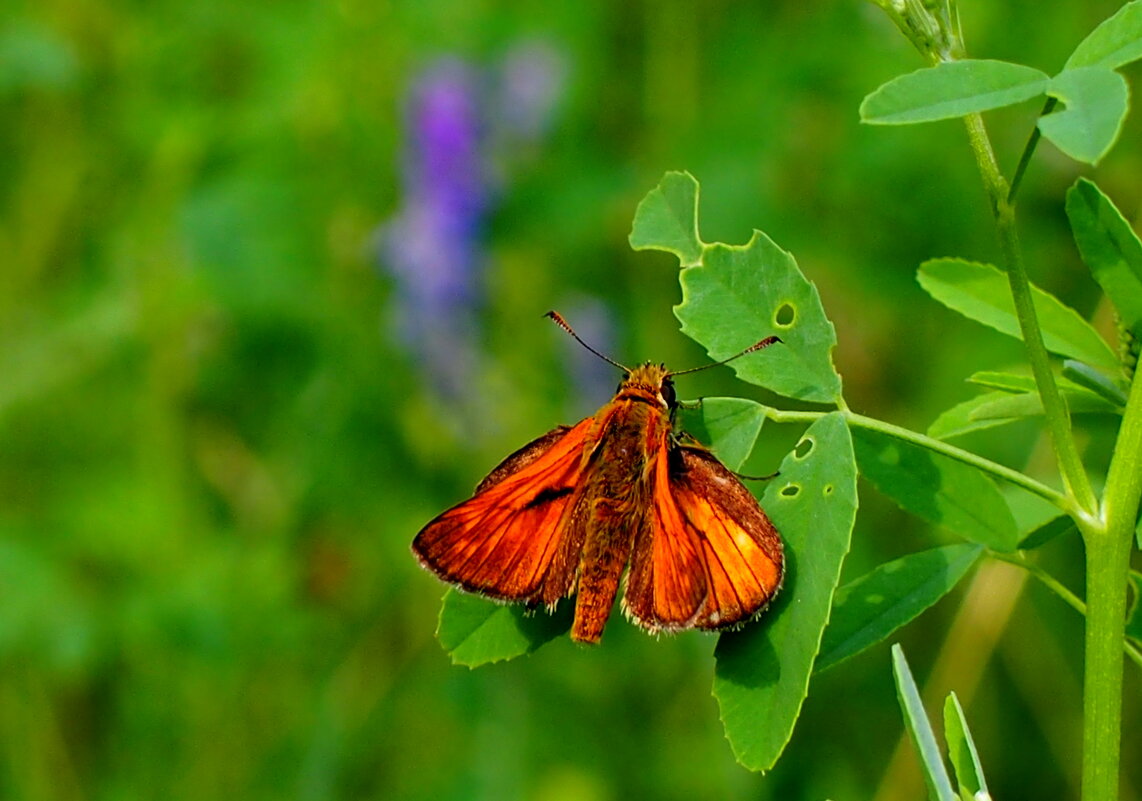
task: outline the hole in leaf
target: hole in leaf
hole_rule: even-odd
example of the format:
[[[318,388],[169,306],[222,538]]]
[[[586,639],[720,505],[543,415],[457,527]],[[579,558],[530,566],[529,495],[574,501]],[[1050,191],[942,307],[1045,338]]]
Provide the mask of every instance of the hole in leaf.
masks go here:
[[[834,489],[833,485],[829,484],[824,486],[823,491],[823,495],[828,496],[833,493]]]
[[[798,443],[794,449],[794,456],[799,459],[804,459],[812,450],[815,443],[811,438],[805,438]]]
[[[789,484],[780,491],[780,496],[791,498],[795,497],[799,494],[801,487],[796,484]]]
[[[794,324],[796,317],[796,309],[789,303],[783,303],[776,311],[774,318],[774,322],[778,327],[787,328]]]

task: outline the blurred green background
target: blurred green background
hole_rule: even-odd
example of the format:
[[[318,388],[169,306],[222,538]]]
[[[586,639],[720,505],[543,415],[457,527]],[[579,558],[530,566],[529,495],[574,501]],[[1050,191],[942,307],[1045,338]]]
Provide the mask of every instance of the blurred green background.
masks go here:
[[[884,645],[817,678],[784,760],[766,777],[735,765],[709,694],[715,637],[692,634],[654,640],[615,617],[598,649],[556,641],[530,657],[474,671],[451,666],[432,636],[443,586],[417,566],[407,547],[423,522],[464,496],[499,458],[558,423],[574,422],[607,401],[617,377],[539,316],[556,307],[592,342],[622,361],[663,360],[678,368],[703,363],[704,353],[676,331],[677,268],[665,254],[632,254],[625,241],[636,203],[667,169],[690,169],[702,183],[704,239],[743,242],[757,226],[798,257],[839,330],[836,358],[853,409],[922,430],[943,409],[972,395],[965,376],[1018,361],[1019,346],[928,301],[912,278],[921,259],[946,255],[997,259],[986,205],[960,125],[862,129],[856,111],[863,94],[922,62],[870,2],[426,2],[92,3],[6,3],[0,26],[0,791],[2,799],[817,799],[916,798],[923,792],[906,750]],[[1082,622],[1052,596],[995,566],[899,635],[932,704],[955,688],[967,707],[996,798],[1076,797]],[[1079,168],[1043,144],[1022,190],[1022,230],[1033,278],[1111,332],[1109,314],[1071,245],[1060,200]],[[970,52],[1056,71],[1075,44],[1119,3],[962,2]],[[865,487],[846,576],[951,538],[910,519]],[[1130,216],[1139,210],[1142,152],[1137,112],[1094,177]],[[1050,477],[1051,455],[1031,422],[966,443],[993,458]],[[1139,675],[1127,665],[1124,799],[1142,789]],[[1009,175],[1038,107],[1032,103],[988,118]],[[680,395],[762,394],[720,369],[685,378]],[[1081,550],[1073,537],[1044,548],[1042,561],[1072,587],[1081,588]],[[750,467],[770,472],[798,433],[772,425]],[[1082,424],[1089,464],[1102,465],[1113,429],[1098,418]]]

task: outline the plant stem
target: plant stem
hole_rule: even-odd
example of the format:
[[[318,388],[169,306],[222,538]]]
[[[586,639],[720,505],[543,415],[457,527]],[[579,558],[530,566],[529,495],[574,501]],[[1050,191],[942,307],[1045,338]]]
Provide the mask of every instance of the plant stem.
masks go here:
[[[1010,187],[1006,197],[1007,203],[1013,205],[1015,196],[1019,188],[1024,174],[1041,136],[1041,132],[1036,125],[1032,130],[1019,161],[1012,179]],[[1051,112],[1057,103],[1057,98],[1049,97],[1040,113],[1040,117],[1045,116]]]
[[[939,440],[877,419],[864,416],[850,411],[846,408],[840,410],[850,425],[878,432],[894,438],[914,444],[974,467],[1022,488],[1045,499],[1065,513],[1073,517],[1078,512],[1068,497],[1054,489],[1035,480],[1020,472]],[[811,422],[824,416],[827,412],[787,411],[766,407],[766,416],[776,422]]]
[[[1119,780],[1123,653],[1118,644],[1124,636],[1130,553],[1142,490],[1142,381],[1135,377],[1108,472],[1103,505],[1104,525],[1083,530],[1087,551],[1087,618],[1085,650],[1083,770],[1083,799],[1112,799],[1117,797]]]
[[[981,115],[973,114],[964,118],[969,138],[991,205],[1016,312],[1032,371],[1044,408],[1046,423],[1056,455],[1067,493],[1088,519],[1096,513],[1097,501],[1079,456],[1072,432],[1069,415],[1056,385],[1038,322],[1029,280],[1023,260],[1015,222],[1014,206],[1009,202],[1006,183],[1000,172]]]

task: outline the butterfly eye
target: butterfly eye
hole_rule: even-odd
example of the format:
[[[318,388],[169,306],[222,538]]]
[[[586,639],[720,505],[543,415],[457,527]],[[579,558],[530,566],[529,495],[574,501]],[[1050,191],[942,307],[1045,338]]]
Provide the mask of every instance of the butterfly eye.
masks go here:
[[[660,393],[664,401],[668,407],[673,408],[677,402],[675,389],[673,383],[669,379],[665,379],[662,384],[660,389]]]

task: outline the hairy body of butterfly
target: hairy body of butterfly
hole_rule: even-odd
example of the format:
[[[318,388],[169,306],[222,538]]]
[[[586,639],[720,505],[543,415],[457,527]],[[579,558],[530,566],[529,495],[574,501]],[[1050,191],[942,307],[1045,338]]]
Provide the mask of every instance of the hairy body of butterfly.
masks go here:
[[[672,434],[671,417],[676,404],[673,385],[665,366],[646,364],[627,373],[613,401],[574,427],[558,427],[509,456],[480,483],[473,497],[431,520],[414,539],[413,550],[426,568],[463,589],[501,600],[553,604],[565,597],[576,596],[572,639],[593,644],[600,639],[628,564],[622,607],[629,618],[650,632],[726,628],[742,623],[761,611],[778,591],[783,577],[783,547],[777,532],[750,492],[704,447],[680,443]]]

